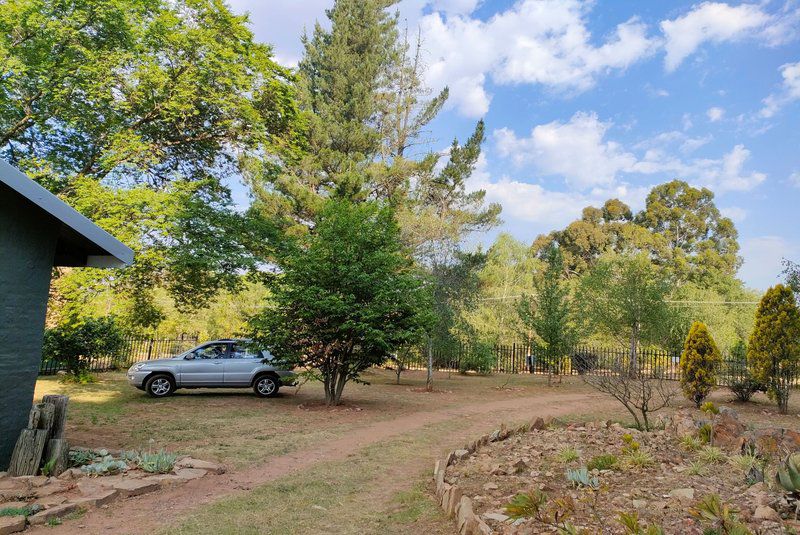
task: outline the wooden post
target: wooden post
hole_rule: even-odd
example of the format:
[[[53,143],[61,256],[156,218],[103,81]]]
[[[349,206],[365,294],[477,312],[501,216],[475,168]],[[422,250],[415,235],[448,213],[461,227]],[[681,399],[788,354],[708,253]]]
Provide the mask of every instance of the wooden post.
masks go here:
[[[34,475],[38,473],[44,449],[46,444],[49,430],[40,429],[25,429],[21,431],[13,452],[8,472],[11,476]]]
[[[47,444],[43,460],[45,464],[53,462],[48,475],[57,476],[69,468],[69,447],[68,442],[64,439],[50,439]]]
[[[67,415],[67,408],[69,397],[65,395],[45,395],[42,399],[42,404],[52,404],[55,408],[54,417],[52,421],[52,431],[48,438],[57,439],[63,438],[64,431]]]

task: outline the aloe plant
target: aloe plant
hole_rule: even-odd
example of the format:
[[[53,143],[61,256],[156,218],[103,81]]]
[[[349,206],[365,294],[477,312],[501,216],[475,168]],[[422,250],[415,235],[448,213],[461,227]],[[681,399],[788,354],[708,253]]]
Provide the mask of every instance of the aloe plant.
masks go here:
[[[800,496],[800,454],[790,454],[777,469],[776,478],[777,482],[788,492],[796,496]]]
[[[122,471],[127,470],[129,466],[124,462],[119,460],[115,460],[111,455],[106,455],[99,461],[89,464],[81,466],[80,470],[88,475],[100,475],[113,474]]]
[[[590,476],[587,467],[582,467],[578,469],[567,469],[566,474],[566,478],[573,486],[578,487],[599,488],[599,482],[598,478]]]

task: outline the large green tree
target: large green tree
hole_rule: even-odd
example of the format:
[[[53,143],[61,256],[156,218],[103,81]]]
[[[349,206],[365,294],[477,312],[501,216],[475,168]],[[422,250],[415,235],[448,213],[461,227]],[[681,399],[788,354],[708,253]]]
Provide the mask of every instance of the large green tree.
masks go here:
[[[314,229],[289,248],[281,260],[282,273],[271,284],[273,306],[254,318],[252,324],[255,335],[286,361],[318,371],[324,384],[326,403],[339,404],[346,383],[358,379],[363,370],[384,361],[398,348],[420,339],[431,324],[429,291],[400,240],[399,229],[391,210],[370,202],[356,204],[346,200],[328,201],[318,216]]]
[[[748,364],[755,379],[768,386],[767,393],[778,405],[781,412],[787,413],[789,396],[792,384],[796,376],[800,359],[800,315],[792,289],[779,283],[767,291],[762,298],[756,312],[755,325],[748,344],[747,355]]]
[[[157,323],[160,314],[153,306],[151,290],[158,285],[168,286],[181,304],[201,304],[219,288],[238,286],[240,271],[254,266],[258,258],[251,248],[265,242],[256,224],[235,210],[223,180],[237,170],[238,155],[251,151],[289,150],[301,144],[289,73],[271,60],[269,47],[254,43],[245,17],[234,16],[221,0],[8,0],[0,8],[0,154],[134,248],[137,257],[134,266],[108,279],[88,271],[63,284],[71,291],[110,284],[133,293],[135,309],[147,312],[132,316],[147,324]]]
[[[686,398],[695,403],[698,408],[716,384],[716,375],[722,360],[721,354],[706,325],[701,322],[693,322],[685,341],[680,360],[680,367],[681,375],[680,379],[681,387]]]
[[[648,254],[640,253],[635,255],[609,255],[602,257],[581,281],[577,301],[581,303],[582,315],[587,333],[602,335],[606,333],[629,348],[629,368],[632,374],[638,370],[638,348],[643,343],[661,343],[665,337],[665,327],[671,323],[671,312],[666,300],[671,288],[670,281],[663,268],[653,264]]]

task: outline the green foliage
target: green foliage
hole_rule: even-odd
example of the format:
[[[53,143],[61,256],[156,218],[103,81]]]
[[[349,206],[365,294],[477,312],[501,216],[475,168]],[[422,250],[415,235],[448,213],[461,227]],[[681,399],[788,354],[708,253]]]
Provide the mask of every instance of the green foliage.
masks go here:
[[[150,452],[142,452],[137,461],[138,466],[143,470],[150,473],[168,473],[172,471],[179,455],[162,450],[154,453]]]
[[[740,455],[734,455],[729,458],[730,463],[740,470],[746,475],[750,473],[755,468],[759,467],[761,464],[761,460],[755,455],[744,454]]]
[[[41,510],[41,506],[36,504],[23,507],[8,507],[0,508],[0,517],[26,516],[30,516],[36,513]]]
[[[346,201],[330,201],[319,217],[314,232],[304,237],[281,258],[282,274],[271,283],[273,306],[251,320],[254,336],[289,363],[318,369],[322,377],[328,404],[338,404],[345,384],[358,378],[363,370],[382,362],[399,347],[420,340],[430,323],[430,298],[421,278],[399,241],[399,231],[391,210],[369,203],[354,204]]]
[[[680,377],[681,387],[686,398],[695,403],[698,408],[708,395],[716,384],[716,375],[722,360],[722,356],[706,326],[700,322],[694,322],[685,341],[680,360]]]
[[[698,459],[707,464],[719,464],[727,461],[728,457],[720,448],[713,446],[706,445],[701,448],[698,453]]]
[[[629,366],[632,371],[638,369],[638,346],[642,343],[657,343],[665,338],[664,327],[669,324],[671,312],[665,301],[670,290],[669,281],[664,271],[653,263],[645,253],[633,255],[614,255],[601,258],[581,281],[578,299],[584,312],[583,319],[588,332],[610,334],[620,343],[630,348],[631,352]]]
[[[544,357],[550,371],[558,372],[552,368],[566,356],[577,338],[571,315],[568,290],[562,279],[565,272],[562,253],[557,247],[551,247],[545,254],[546,266],[543,275],[534,283],[535,297],[524,295],[517,309],[521,322],[529,337],[533,339],[536,354]]]
[[[795,495],[800,496],[800,455],[796,454],[789,454],[783,462],[778,467],[775,478],[778,484],[787,492]]]
[[[45,330],[43,348],[43,359],[61,362],[65,365],[68,373],[79,378],[85,376],[93,359],[101,357],[117,357],[124,348],[124,339],[123,334],[114,317],[87,318],[77,324],[69,325],[63,325]]]
[[[78,467],[89,464],[95,459],[102,456],[107,455],[107,451],[102,455],[98,452],[88,449],[71,449],[69,452],[70,465],[74,467]]]
[[[522,493],[515,495],[513,499],[509,503],[504,506],[505,511],[510,517],[515,519],[524,518],[531,518],[537,516],[543,509],[547,502],[547,495],[543,492],[539,490],[534,490],[529,493]]]
[[[594,457],[587,462],[587,470],[607,470],[616,468],[618,466],[619,460],[617,456],[613,454],[602,454]]]
[[[118,473],[128,469],[128,465],[123,461],[115,459],[110,455],[106,455],[96,461],[89,464],[85,464],[80,467],[81,471],[88,475],[100,476]]]
[[[496,363],[496,358],[492,344],[486,342],[474,341],[466,348],[466,352],[462,354],[459,363],[459,369],[460,373],[465,373],[472,371],[482,374],[487,374],[491,373]]]
[[[580,452],[575,448],[571,446],[566,446],[559,451],[557,455],[558,460],[563,463],[568,463],[573,462],[579,460],[580,456]]]
[[[58,459],[55,457],[53,457],[44,464],[41,469],[41,474],[45,476],[49,476],[54,475],[53,472],[56,463]]]
[[[736,516],[737,511],[731,506],[723,502],[717,494],[711,494],[702,498],[698,504],[690,510],[690,513],[704,523],[708,524],[710,529],[706,533],[717,535],[750,535],[751,533],[744,524],[740,523]]]
[[[696,451],[700,449],[703,443],[700,439],[694,436],[690,435],[685,435],[681,438],[680,443],[683,449],[689,452]]]
[[[640,445],[629,432],[622,435],[623,446],[622,450],[623,456],[640,450]]]
[[[640,523],[638,512],[628,513],[622,512],[619,517],[619,523],[622,525],[625,535],[664,535],[663,527],[653,524],[649,524],[643,527]]]
[[[694,476],[704,476],[708,474],[708,465],[701,461],[690,461],[688,466],[687,473]]]
[[[797,364],[800,357],[800,314],[791,289],[780,284],[769,289],[762,298],[756,313],[755,325],[748,346],[748,363],[752,371],[753,378],[767,386],[767,394],[777,402],[781,412],[787,412],[791,383],[797,370]]]
[[[655,462],[655,460],[651,454],[645,450],[637,449],[638,450],[633,450],[623,454],[622,459],[623,464],[628,467],[639,468],[646,468],[652,466]]]
[[[712,439],[713,427],[708,423],[703,423],[698,429],[698,437],[702,444],[709,444]]]
[[[740,340],[731,348],[729,366],[733,367],[734,378],[729,382],[729,388],[733,393],[738,401],[744,402],[748,402],[754,394],[760,391],[765,391],[766,387],[761,383],[753,378],[747,362],[747,348],[744,341]]]
[[[586,467],[581,467],[576,469],[567,469],[565,475],[566,479],[569,481],[571,485],[577,488],[592,488],[594,489],[599,488],[599,479],[590,475]]]
[[[54,288],[57,308],[72,322],[80,312],[80,305],[100,290],[110,288],[138,311],[130,316],[137,326],[154,327],[162,316],[152,302],[152,288],[166,286],[183,306],[200,306],[220,288],[236,288],[242,271],[256,266],[253,251],[264,245],[263,232],[248,215],[238,213],[222,180],[238,169],[238,156],[244,153],[294,149],[301,143],[290,72],[272,61],[269,46],[255,43],[244,16],[236,16],[219,0],[78,0],[67,5],[55,0],[9,0],[0,12],[0,65],[5,74],[0,99],[0,156],[17,166],[135,250],[135,265],[110,277],[101,270],[69,270],[60,272]]]

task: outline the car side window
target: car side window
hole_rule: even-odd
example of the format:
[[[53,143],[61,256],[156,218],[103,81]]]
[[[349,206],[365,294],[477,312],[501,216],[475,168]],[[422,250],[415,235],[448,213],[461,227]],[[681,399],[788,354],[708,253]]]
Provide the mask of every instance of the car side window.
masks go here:
[[[194,351],[194,355],[196,359],[215,359],[224,358],[226,353],[227,348],[227,344],[210,344]]]
[[[239,359],[246,359],[255,358],[260,356],[260,351],[255,348],[250,344],[243,344],[239,343],[233,345],[231,353],[230,358]]]

